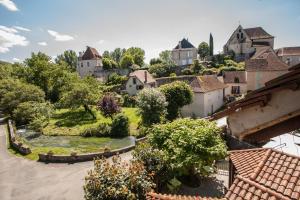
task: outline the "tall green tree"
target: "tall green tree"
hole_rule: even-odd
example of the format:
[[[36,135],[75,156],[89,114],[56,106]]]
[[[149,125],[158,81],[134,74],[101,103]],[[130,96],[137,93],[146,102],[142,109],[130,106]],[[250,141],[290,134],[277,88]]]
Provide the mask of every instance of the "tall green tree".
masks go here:
[[[120,65],[122,68],[127,68],[131,67],[134,63],[134,59],[133,56],[129,55],[130,54],[126,54],[121,58]]]
[[[209,55],[212,56],[214,55],[214,46],[213,37],[211,33],[210,32],[209,45]]]
[[[163,85],[159,88],[165,96],[168,103],[167,109],[167,113],[166,118],[170,120],[173,120],[177,118],[179,114],[179,109],[183,107],[185,105],[192,103],[193,95],[193,93],[191,87],[186,83],[181,81],[177,81],[172,83]]]
[[[198,47],[198,52],[199,56],[202,60],[207,56],[210,54],[210,50],[209,45],[205,42],[201,42]]]
[[[128,49],[127,49],[125,53],[125,55],[131,55],[133,59],[135,65],[136,64],[140,66],[143,66],[145,57],[145,51],[142,49],[138,47],[132,47]]]
[[[58,64],[62,64],[60,63],[65,62],[69,68],[73,71],[76,71],[77,63],[77,55],[75,51],[71,50],[66,50],[68,51],[64,51],[63,54],[58,55],[56,59],[55,58],[55,62]]]
[[[112,52],[110,54],[112,59],[119,64],[123,55],[126,51],[126,49],[117,48]]]
[[[167,64],[172,65],[174,64],[174,62],[172,59],[171,52],[170,50],[167,50],[160,52],[159,55],[160,60],[163,60],[161,61]]]

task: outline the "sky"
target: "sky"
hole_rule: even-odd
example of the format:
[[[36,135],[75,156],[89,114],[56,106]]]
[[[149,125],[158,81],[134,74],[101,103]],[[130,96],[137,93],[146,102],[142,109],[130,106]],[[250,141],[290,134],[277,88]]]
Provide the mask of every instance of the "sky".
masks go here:
[[[211,0],[0,0],[0,60],[12,62],[20,62],[30,56],[31,52],[43,52],[54,58],[65,50],[84,51],[88,45],[94,47],[102,54],[105,50],[112,50],[118,47],[127,48],[134,46],[143,48],[146,53],[146,61],[158,56],[160,51],[173,49],[182,38],[187,38],[195,46],[204,41],[208,42],[210,33],[212,33],[214,40],[215,53],[220,52],[234,30],[240,24],[245,28],[261,26],[269,33],[275,37],[275,48],[290,46],[300,46],[300,0]]]

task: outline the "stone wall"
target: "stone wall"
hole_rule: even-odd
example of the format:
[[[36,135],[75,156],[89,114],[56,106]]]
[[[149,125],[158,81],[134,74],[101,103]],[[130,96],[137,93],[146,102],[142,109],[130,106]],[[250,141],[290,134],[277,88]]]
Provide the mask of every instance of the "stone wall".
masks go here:
[[[8,120],[9,137],[9,141],[11,146],[20,153],[24,155],[27,155],[31,153],[31,149],[25,145],[18,141],[17,140],[15,136],[15,131],[13,127],[12,122],[11,120]]]

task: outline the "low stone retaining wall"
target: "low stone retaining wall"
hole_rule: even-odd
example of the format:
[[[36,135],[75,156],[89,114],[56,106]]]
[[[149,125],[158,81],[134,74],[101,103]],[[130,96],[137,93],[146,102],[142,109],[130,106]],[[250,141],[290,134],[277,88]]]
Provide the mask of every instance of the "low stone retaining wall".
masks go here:
[[[9,139],[10,145],[20,153],[24,155],[27,155],[31,153],[31,149],[25,145],[20,142],[16,140],[15,133],[12,123],[12,121],[10,120],[8,120],[9,137]]]
[[[125,153],[130,151],[134,149],[137,143],[138,144],[146,140],[148,138],[144,137],[135,140],[135,144],[130,146],[115,150],[98,153],[81,154],[65,155],[44,154],[38,154],[39,158],[39,161],[49,163],[74,163],[78,162],[91,161],[95,159],[95,158],[99,158],[103,157],[107,158],[115,155]]]
[[[130,151],[135,148],[135,145],[133,145],[120,149],[116,149],[116,150],[98,153],[83,154],[75,155],[60,155],[42,154],[38,154],[39,158],[39,161],[44,162],[46,162],[51,163],[49,162],[56,163],[72,163],[79,162],[90,161],[96,158],[100,158],[103,157],[107,158],[112,156]]]

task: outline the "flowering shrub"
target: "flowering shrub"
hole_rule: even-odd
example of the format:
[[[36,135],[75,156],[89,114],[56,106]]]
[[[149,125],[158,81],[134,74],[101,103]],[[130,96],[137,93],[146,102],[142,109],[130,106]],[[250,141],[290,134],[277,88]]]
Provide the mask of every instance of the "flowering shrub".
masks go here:
[[[103,115],[107,117],[111,117],[111,119],[113,115],[119,112],[120,112],[121,109],[120,108],[114,97],[110,94],[106,94],[99,102],[97,106],[100,111],[101,111]]]
[[[146,193],[150,191],[154,186],[142,163],[137,161],[132,161],[128,164],[122,163],[119,156],[114,156],[111,163],[105,159],[95,160],[94,163],[94,169],[89,171],[87,176],[85,178],[85,183],[84,187],[85,197],[86,200],[126,200],[130,199],[135,200],[142,200],[146,199]]]

